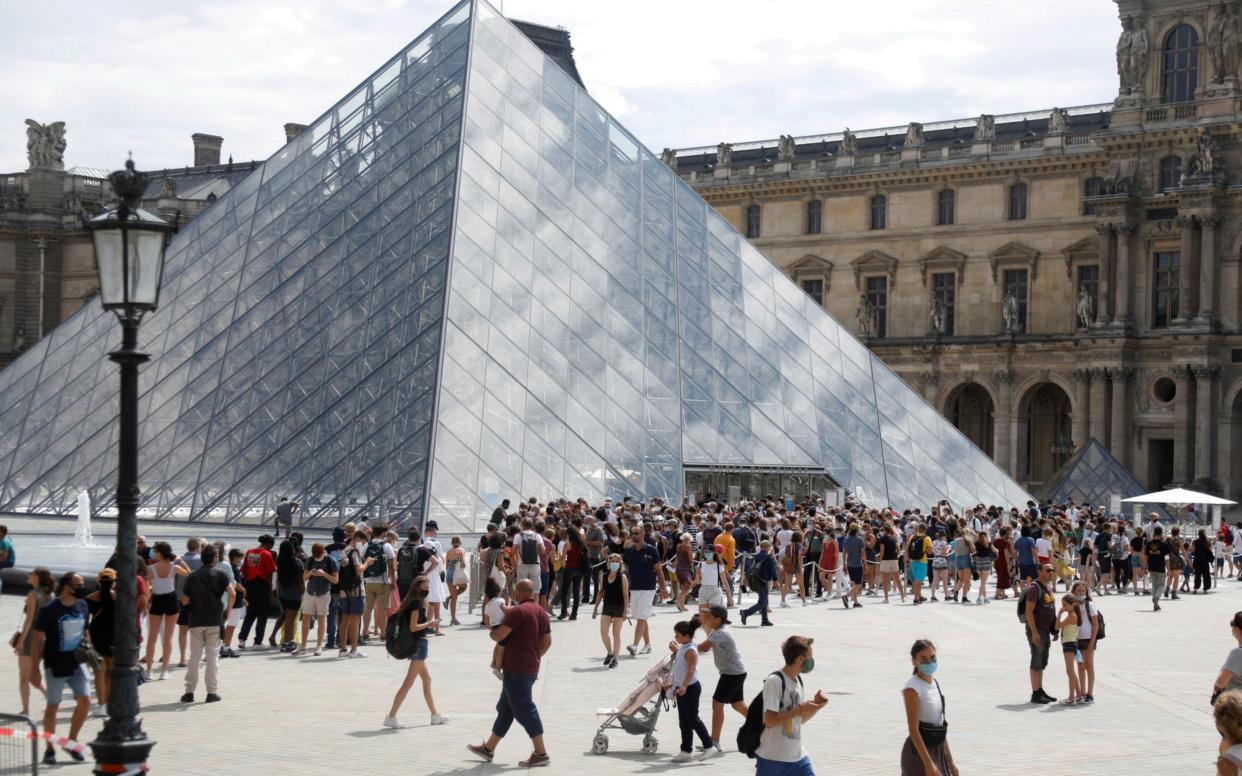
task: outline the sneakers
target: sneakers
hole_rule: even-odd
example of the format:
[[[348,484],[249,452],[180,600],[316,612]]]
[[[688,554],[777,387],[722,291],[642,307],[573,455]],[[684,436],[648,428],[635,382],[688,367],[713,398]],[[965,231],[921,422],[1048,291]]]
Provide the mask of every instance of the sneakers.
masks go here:
[[[853,608],[857,609],[862,607],[861,603],[855,600],[853,603]]]
[[[441,725],[445,724],[449,722],[449,717],[439,714],[432,714],[431,717],[430,724],[434,726],[437,725]]]
[[[483,744],[468,744],[467,747],[468,751],[478,756],[486,762],[492,762],[494,755],[494,751],[489,749]]]
[[[525,768],[542,767],[550,765],[550,756],[546,753],[533,753],[525,760],[519,761],[518,765]]]
[[[746,625],[746,621],[748,616],[745,610],[739,612],[740,620],[741,624],[744,626]]]
[[[56,765],[56,758],[55,751],[49,747],[45,752],[41,762],[45,765]]]
[[[608,653],[603,660],[603,665],[608,666],[614,657],[612,653]]]
[[[1061,705],[1068,706],[1073,706],[1078,704],[1079,700],[1075,698],[1067,698],[1060,701]]]
[[[318,648],[316,648],[313,652],[313,656],[318,657],[322,655],[322,649]]]
[[[845,608],[848,609],[850,608],[850,603],[848,598],[843,597],[842,600],[843,603]]]
[[[207,693],[205,700],[206,703],[213,703],[221,701],[221,697],[215,693]]]
[[[780,608],[789,608],[789,604],[785,601],[781,601],[780,604]]]
[[[356,650],[348,653],[348,658],[365,658],[366,654],[360,650]]]
[[[719,745],[715,745],[703,751],[698,757],[699,760],[706,760],[721,756],[723,756],[724,752]]]
[[[90,709],[89,716],[93,718],[102,718],[107,716],[106,706],[102,703],[92,705]]]
[[[636,657],[638,653],[637,650],[636,645],[627,645],[626,650],[632,657]]]
[[[180,701],[183,703],[190,703],[194,702],[194,697],[193,693],[187,692],[181,696]]]
[[[1156,602],[1153,602],[1153,611],[1160,611],[1162,610],[1160,604]]]
[[[1041,688],[1032,694],[1032,702],[1035,703],[1047,704],[1056,702],[1056,698],[1047,694],[1042,688]]]
[[[339,648],[337,656],[339,658],[346,658],[348,655],[348,650],[345,648]]]
[[[607,665],[608,668],[615,668],[618,666],[618,662],[615,656],[613,656]]]
[[[646,644],[639,650],[638,654],[646,655],[651,653],[652,649],[651,644]]]
[[[671,762],[678,763],[690,762],[693,758],[691,753],[679,750],[671,759]]]
[[[80,750],[66,748],[62,748],[65,753],[69,755],[72,760],[79,763],[85,761],[85,756]]]
[[[771,621],[765,620],[761,622],[761,626],[768,627],[775,625]]]
[[[1079,702],[1086,705],[1090,705],[1094,703],[1093,695],[1087,694],[1081,698]]]
[[[392,716],[385,716],[383,723],[384,727],[392,729],[403,729],[407,727],[406,725],[402,723],[396,718]]]
[[[161,681],[168,679],[169,672],[166,668],[160,671],[158,678]]]

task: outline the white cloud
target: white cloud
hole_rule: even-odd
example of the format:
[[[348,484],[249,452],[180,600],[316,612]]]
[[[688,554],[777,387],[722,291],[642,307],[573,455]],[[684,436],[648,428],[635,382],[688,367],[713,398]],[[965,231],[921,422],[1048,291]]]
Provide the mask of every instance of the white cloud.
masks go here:
[[[727,0],[633,1],[625,4],[554,0],[507,0],[503,10],[508,16],[570,29],[580,70],[592,94],[652,148],[685,146],[877,126],[1106,101],[1117,93],[1111,50],[1119,28],[1112,2],[1051,0],[1036,4],[966,0],[892,0],[882,5],[784,0],[762,3]],[[347,5],[329,0],[225,0],[173,7],[152,2],[51,6],[0,0],[0,50],[6,51],[6,74],[0,82],[0,171],[25,169],[23,120],[67,121],[69,165],[117,167],[131,148],[141,167],[178,166],[193,161],[189,134],[203,131],[225,137],[223,154],[239,160],[268,157],[282,142],[284,122],[309,123],[445,11],[450,3],[433,0],[393,0]]]

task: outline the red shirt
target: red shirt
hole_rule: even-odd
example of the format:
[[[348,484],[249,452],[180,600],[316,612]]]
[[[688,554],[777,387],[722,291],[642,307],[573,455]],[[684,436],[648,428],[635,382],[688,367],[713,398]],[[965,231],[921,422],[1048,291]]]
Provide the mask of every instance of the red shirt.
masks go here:
[[[270,583],[272,575],[276,572],[276,564],[271,552],[261,547],[257,547],[247,551],[242,561],[242,576],[248,582],[258,579]]]
[[[823,545],[819,564],[821,569],[828,571],[833,571],[837,568],[838,548],[835,538],[825,537]]]
[[[533,677],[538,675],[541,658],[541,644],[544,637],[550,635],[551,631],[549,614],[534,599],[530,599],[508,610],[505,614],[503,626],[512,629],[505,642],[505,648],[502,667],[506,673]]]

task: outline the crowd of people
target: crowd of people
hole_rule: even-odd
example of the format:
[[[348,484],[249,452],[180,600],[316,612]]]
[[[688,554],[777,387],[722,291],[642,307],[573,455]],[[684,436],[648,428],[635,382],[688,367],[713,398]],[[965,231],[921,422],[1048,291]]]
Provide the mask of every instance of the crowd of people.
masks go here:
[[[805,695],[802,677],[814,667],[812,640],[798,635],[784,641],[782,669],[765,677],[760,696],[747,705],[747,668],[731,630],[731,610],[744,626],[751,617],[768,627],[784,608],[836,601],[850,611],[875,603],[984,605],[1012,597],[1030,649],[1031,704],[1053,703],[1042,680],[1055,642],[1060,642],[1067,678],[1066,706],[1094,704],[1096,645],[1107,633],[1098,599],[1113,595],[1149,596],[1155,610],[1184,593],[1207,593],[1224,575],[1242,574],[1242,525],[1211,530],[1164,524],[1155,513],[1143,524],[1115,518],[1087,505],[953,508],[943,501],[928,511],[869,509],[848,499],[842,508],[766,500],[675,505],[627,500],[591,505],[584,500],[501,502],[486,530],[468,549],[458,535],[443,544],[434,520],[400,535],[383,523],[353,522],[334,529],[331,542],[309,542],[289,525],[296,503],[276,516],[285,538],[265,534],[247,551],[191,537],[179,556],[168,542],[138,540],[139,621],[145,620],[142,680],[165,680],[174,666],[185,669],[183,703],[194,703],[201,663],[205,665],[206,702],[219,702],[219,661],[249,650],[277,650],[297,656],[335,650],[341,659],[363,658],[370,642],[410,662],[382,725],[402,729],[399,712],[417,681],[433,726],[448,722],[435,703],[427,660],[430,640],[456,624],[466,591],[481,591],[482,621],[490,636],[489,666],[502,682],[496,720],[487,739],[468,748],[488,762],[515,720],[533,741],[527,768],[550,763],[532,691],[543,656],[551,646],[551,620],[576,620],[585,606],[598,621],[604,667],[616,668],[623,652],[634,657],[653,652],[653,607],[668,606],[689,614],[670,633],[670,696],[677,704],[681,739],[675,762],[720,756],[728,708],[747,720],[754,715],[757,773],[812,773],[799,730],[828,702],[821,694]],[[94,698],[106,698],[114,616],[115,563],[110,561],[87,596],[81,575],[31,571],[23,625],[11,641],[19,659],[22,712],[29,713],[31,690],[47,695],[44,730],[52,733],[66,688],[75,700],[68,738],[75,739],[93,707],[90,668],[94,670]],[[946,734],[945,696],[936,678],[936,645],[922,639],[911,647],[912,676],[901,690],[910,735],[900,755],[902,774],[957,774]],[[711,727],[700,717],[699,663],[710,654],[720,675],[711,697]],[[1242,646],[1232,673],[1218,681],[1217,716],[1234,701],[1233,676],[1242,685]],[[56,756],[49,739],[43,762],[54,763]],[[6,538],[0,563],[15,554]]]

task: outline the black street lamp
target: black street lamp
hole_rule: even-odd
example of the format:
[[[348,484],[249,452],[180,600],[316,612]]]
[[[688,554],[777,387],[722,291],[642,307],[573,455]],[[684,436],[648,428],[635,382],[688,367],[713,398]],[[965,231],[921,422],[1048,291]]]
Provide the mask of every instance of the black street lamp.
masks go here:
[[[86,223],[93,235],[103,308],[115,312],[123,327],[122,348],[109,354],[109,358],[120,365],[120,420],[117,504],[116,586],[114,654],[105,725],[91,746],[96,759],[96,775],[145,772],[148,756],[155,743],[146,736],[139,721],[137,593],[136,587],[138,481],[138,366],[150,357],[138,350],[138,330],[143,314],[156,310],[163,271],[165,242],[175,227],[138,207],[146,185],[146,175],[136,172],[131,158],[123,169],[112,173],[108,179],[121,203]]]

